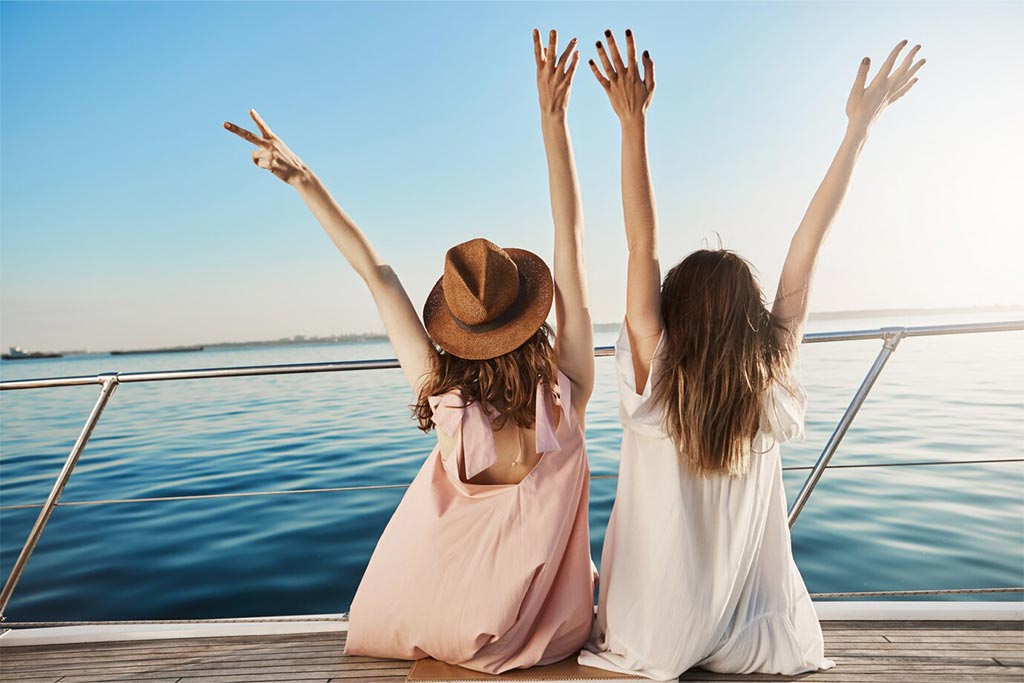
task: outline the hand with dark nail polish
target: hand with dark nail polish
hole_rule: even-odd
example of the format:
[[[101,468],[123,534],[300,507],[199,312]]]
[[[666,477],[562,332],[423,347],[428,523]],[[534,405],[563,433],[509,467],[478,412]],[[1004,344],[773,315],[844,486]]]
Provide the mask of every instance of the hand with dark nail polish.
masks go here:
[[[633,32],[629,29],[625,30],[627,52],[626,61],[622,59],[614,36],[610,30],[605,32],[608,44],[606,51],[600,40],[596,43],[603,70],[592,60],[588,60],[593,73],[608,95],[614,110],[622,122],[643,120],[654,93],[654,66],[648,51],[643,51],[643,77],[641,78]]]

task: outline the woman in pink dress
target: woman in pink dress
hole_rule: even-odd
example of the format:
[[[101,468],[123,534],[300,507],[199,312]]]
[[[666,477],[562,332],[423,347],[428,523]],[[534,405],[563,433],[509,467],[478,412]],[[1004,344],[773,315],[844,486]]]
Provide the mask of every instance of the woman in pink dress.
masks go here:
[[[554,30],[545,49],[534,30],[537,78],[555,232],[554,277],[539,256],[521,249],[503,249],[484,239],[473,239],[447,250],[443,273],[425,302],[422,324],[398,278],[312,172],[252,110],[260,136],[227,122],[224,127],[256,145],[252,160],[295,188],[343,255],[366,282],[376,302],[404,374],[417,396],[414,410],[421,429],[435,432],[438,440],[382,534],[351,605],[347,654],[410,659],[429,657],[488,673],[551,663],[576,654],[591,632],[594,574],[588,531],[589,473],[583,435],[583,416],[593,385],[593,343],[582,251],[583,217],[565,110],[578,58],[573,39],[559,57]],[[545,322],[554,301],[558,335]]]

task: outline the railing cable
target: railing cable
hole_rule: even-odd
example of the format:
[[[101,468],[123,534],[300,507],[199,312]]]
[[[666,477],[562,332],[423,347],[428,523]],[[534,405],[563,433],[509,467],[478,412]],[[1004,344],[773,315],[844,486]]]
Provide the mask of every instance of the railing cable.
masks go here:
[[[399,484],[359,485],[302,489],[267,490],[259,491],[209,494],[195,494],[117,499],[104,499],[57,502],[57,507],[143,503],[169,501],[228,498],[279,495],[290,495],[399,489],[407,489],[411,483]],[[976,459],[947,461],[887,462],[852,464],[830,464],[827,469],[931,466],[977,464],[1008,463],[1024,462],[1024,458],[1006,458],[1002,459]],[[36,508],[41,507],[43,503],[0,505],[0,511],[7,510]],[[814,466],[783,466],[782,471],[802,471],[811,470]],[[591,475],[591,480],[617,479],[619,475],[613,474]]]

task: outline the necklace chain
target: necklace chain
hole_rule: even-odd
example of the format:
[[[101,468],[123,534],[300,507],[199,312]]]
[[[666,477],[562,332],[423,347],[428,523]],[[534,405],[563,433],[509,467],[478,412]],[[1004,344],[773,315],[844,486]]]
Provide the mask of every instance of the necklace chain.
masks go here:
[[[515,427],[517,439],[518,449],[516,457],[513,459],[512,466],[515,467],[521,466],[521,462],[523,455],[523,445],[521,433],[521,429],[517,423]]]

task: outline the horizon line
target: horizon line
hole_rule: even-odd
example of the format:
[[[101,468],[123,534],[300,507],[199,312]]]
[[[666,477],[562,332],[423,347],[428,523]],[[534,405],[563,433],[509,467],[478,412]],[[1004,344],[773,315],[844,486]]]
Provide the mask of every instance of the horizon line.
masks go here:
[[[919,308],[853,309],[843,310],[811,312],[808,317],[809,321],[864,318],[890,314],[912,315],[937,314],[1024,310],[1024,304]],[[227,341],[190,344],[180,344],[155,348],[170,350],[186,347],[214,347],[260,345],[278,345],[333,342],[342,343],[361,340],[366,341],[388,340],[388,335],[383,332],[352,332],[318,336],[298,334],[274,339],[239,341]],[[44,351],[48,353],[75,354],[81,355],[94,354],[108,354],[115,350],[121,352],[136,352],[149,349],[118,349],[90,350],[80,349]],[[604,328],[602,331],[619,326],[622,322],[593,322],[593,329]]]

